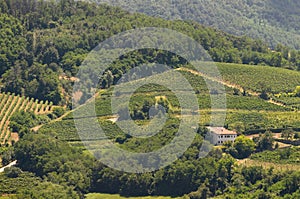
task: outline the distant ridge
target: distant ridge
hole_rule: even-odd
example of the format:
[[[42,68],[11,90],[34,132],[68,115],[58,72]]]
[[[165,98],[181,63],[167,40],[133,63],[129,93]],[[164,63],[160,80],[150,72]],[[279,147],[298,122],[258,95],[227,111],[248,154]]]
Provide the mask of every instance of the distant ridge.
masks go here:
[[[237,0],[233,1],[229,0],[188,0],[184,1],[180,0],[153,0],[149,1],[135,0],[90,0],[90,1],[112,5],[121,7],[126,10],[133,12],[141,12],[148,15],[160,17],[168,19],[172,19],[193,20],[205,25],[211,26],[232,34],[239,35],[246,35],[254,38],[258,38],[270,44],[270,48],[275,48],[278,42],[293,48],[300,49],[300,11],[300,1],[296,0],[283,1],[277,0],[267,0],[263,1],[257,0]]]

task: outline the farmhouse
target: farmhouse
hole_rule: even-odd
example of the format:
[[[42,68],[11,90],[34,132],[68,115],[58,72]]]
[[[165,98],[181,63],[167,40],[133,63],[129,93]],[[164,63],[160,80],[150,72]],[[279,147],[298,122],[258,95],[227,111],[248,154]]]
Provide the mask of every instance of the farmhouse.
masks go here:
[[[222,145],[224,142],[229,141],[234,142],[237,136],[237,133],[235,131],[231,131],[226,129],[222,127],[207,127],[211,136],[213,144],[216,145]]]

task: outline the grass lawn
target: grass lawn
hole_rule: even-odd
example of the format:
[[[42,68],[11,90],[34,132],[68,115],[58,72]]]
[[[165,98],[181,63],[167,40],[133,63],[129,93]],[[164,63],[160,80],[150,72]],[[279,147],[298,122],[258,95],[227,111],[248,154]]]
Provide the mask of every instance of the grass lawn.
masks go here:
[[[88,199],[181,199],[179,198],[175,198],[159,196],[154,196],[138,197],[123,197],[119,195],[113,194],[109,194],[93,193],[89,193],[91,194],[87,194],[86,197]]]

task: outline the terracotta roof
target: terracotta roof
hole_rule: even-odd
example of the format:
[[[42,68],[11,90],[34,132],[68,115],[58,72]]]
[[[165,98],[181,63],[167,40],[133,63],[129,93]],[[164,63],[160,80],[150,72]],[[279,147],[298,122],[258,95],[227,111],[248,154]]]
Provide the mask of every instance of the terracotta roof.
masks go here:
[[[238,134],[234,131],[231,131],[226,129],[222,127],[207,127],[209,130],[210,131],[216,134],[223,135],[236,135]]]

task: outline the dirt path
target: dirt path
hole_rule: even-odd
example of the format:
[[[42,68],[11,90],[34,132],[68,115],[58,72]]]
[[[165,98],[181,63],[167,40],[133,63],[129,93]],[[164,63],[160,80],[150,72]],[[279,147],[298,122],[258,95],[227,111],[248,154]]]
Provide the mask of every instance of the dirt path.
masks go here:
[[[176,70],[189,72],[196,75],[201,76],[207,79],[221,84],[230,88],[234,88],[240,90],[238,91],[242,92],[245,90],[239,85],[237,85],[221,79],[214,78],[202,73],[201,72],[186,68],[178,68]],[[289,107],[288,107],[282,103],[276,102],[272,99],[268,99],[270,100],[266,100],[266,102],[279,106],[284,107],[291,108]],[[260,93],[247,89],[247,93],[253,96],[257,96],[257,98],[260,94]]]
[[[275,141],[274,144],[278,144],[278,148],[285,148],[293,146],[290,144],[286,144],[282,142],[278,141]],[[251,139],[259,137],[261,134],[254,134],[250,135],[246,135],[247,138]],[[281,133],[272,133],[273,137],[273,138],[277,139],[281,138]]]
[[[5,169],[13,166],[16,165],[17,161],[16,160],[12,162],[6,166],[5,166],[1,168],[0,169],[0,173],[4,172]]]
[[[259,134],[254,134],[250,135],[246,135],[247,138],[253,139],[254,137],[258,137],[261,135]],[[272,133],[273,137],[276,138],[280,138],[281,137],[281,133]]]
[[[245,91],[244,90],[241,86],[225,81],[221,79],[216,79],[218,78],[211,77],[203,73],[201,73],[201,72],[186,68],[180,68],[176,69],[176,70],[189,72],[195,75],[201,76],[205,78],[206,79],[219,83],[230,88],[235,88],[239,90],[241,92]],[[249,90],[247,90],[248,93],[254,96],[258,96],[259,94],[259,93]]]
[[[267,101],[268,102],[274,104],[278,106],[286,107],[290,108],[282,103],[280,103],[276,101],[275,102],[272,98]]]
[[[116,123],[118,121],[119,117],[118,115],[112,115],[112,116],[107,119],[107,120],[113,122],[111,123]]]

